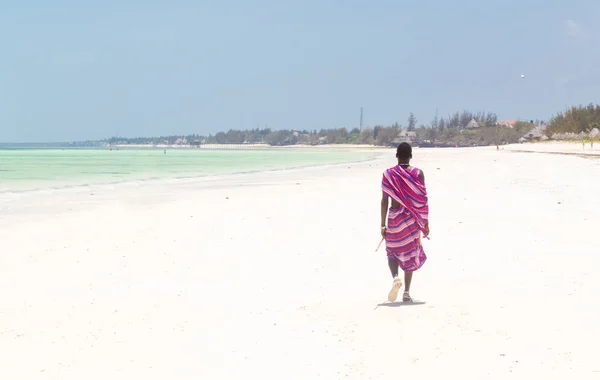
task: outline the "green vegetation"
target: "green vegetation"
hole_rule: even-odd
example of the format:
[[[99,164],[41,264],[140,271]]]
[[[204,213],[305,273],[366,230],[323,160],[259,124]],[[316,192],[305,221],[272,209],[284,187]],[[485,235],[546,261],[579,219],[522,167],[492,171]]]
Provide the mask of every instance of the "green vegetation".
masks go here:
[[[508,144],[517,143],[519,139],[533,128],[531,123],[525,122],[517,122],[513,128],[498,126],[481,126],[476,129],[467,129],[453,128],[437,129],[422,127],[417,130],[418,141],[429,141],[432,145],[451,146],[482,146]]]
[[[541,121],[533,122],[518,122],[509,127],[500,124],[495,113],[482,111],[476,112],[466,111],[456,112],[445,118],[436,118],[427,125],[417,126],[417,117],[411,112],[407,119],[407,123],[405,127],[397,123],[387,126],[378,125],[372,128],[350,129],[345,128],[314,130],[274,130],[270,129],[232,130],[207,136],[195,135],[178,135],[147,138],[112,138],[100,142],[112,144],[146,144],[191,145],[214,144],[267,144],[273,146],[280,146],[300,144],[310,145],[329,144],[363,144],[383,146],[395,145],[402,141],[406,141],[423,146],[480,146],[513,143],[534,138],[572,139],[584,135],[594,137],[594,128],[600,127],[600,106],[592,104],[586,106],[573,107],[553,117],[546,128]]]
[[[547,131],[548,137],[551,137],[556,134],[574,134],[579,135],[583,134],[588,135],[595,128],[600,128],[600,105],[590,104],[586,106],[574,106],[554,116],[549,123]]]
[[[349,130],[345,128],[314,130],[273,130],[269,129],[231,130],[207,136],[193,135],[177,135],[148,138],[121,138],[113,137],[103,142],[110,144],[144,144],[191,145],[214,144],[267,144],[273,146],[282,146],[300,144],[310,145],[329,144],[359,144],[385,146],[393,145],[401,141],[409,141],[415,144],[426,141],[438,145],[488,145],[498,140],[516,142],[521,135],[513,131],[503,130],[495,127],[496,115],[491,113],[462,111],[454,113],[447,118],[436,119],[428,126],[422,125],[417,129],[417,117],[412,113],[408,116],[406,128],[397,123],[387,126],[378,125],[372,128],[365,128],[361,130],[357,128]],[[473,119],[480,120],[481,129],[472,131],[464,129],[466,125]],[[403,131],[410,131],[411,135],[399,140],[399,134]]]

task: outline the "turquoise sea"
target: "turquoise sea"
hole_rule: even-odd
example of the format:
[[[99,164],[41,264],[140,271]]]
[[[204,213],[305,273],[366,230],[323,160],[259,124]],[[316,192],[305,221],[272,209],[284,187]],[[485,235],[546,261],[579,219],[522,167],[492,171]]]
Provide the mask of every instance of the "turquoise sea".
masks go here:
[[[292,148],[288,149],[192,149],[182,148],[165,150],[157,148],[122,148],[118,150],[105,148],[46,148],[0,147],[0,193],[7,192],[69,187],[73,186],[168,178],[185,178],[286,169],[320,165],[364,161],[375,157],[376,151],[349,149]]]

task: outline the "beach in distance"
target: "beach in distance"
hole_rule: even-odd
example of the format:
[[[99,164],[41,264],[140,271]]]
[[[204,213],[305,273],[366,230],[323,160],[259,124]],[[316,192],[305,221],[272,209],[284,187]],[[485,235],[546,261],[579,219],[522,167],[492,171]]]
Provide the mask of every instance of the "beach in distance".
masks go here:
[[[414,148],[412,164],[424,170],[429,199],[431,239],[423,242],[428,260],[414,275],[411,291],[414,303],[386,302],[392,282],[383,245],[378,252],[382,172],[396,163],[394,149],[344,148],[230,150],[174,149],[71,150],[1,150],[0,185],[0,300],[0,379],[230,379],[254,376],[263,379],[419,379],[458,376],[463,379],[600,379],[598,352],[600,310],[595,304],[600,292],[598,227],[600,223],[600,145],[537,143],[473,148]]]

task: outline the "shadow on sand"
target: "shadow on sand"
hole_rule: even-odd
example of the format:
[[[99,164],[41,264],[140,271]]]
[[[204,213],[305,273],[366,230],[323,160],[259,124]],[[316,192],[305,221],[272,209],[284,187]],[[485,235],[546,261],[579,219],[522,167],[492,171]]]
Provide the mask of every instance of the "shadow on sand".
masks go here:
[[[414,302],[391,302],[381,303],[376,306],[374,310],[375,310],[380,307],[392,307],[396,308],[396,307],[417,306],[426,304],[426,302],[416,301],[412,301]]]

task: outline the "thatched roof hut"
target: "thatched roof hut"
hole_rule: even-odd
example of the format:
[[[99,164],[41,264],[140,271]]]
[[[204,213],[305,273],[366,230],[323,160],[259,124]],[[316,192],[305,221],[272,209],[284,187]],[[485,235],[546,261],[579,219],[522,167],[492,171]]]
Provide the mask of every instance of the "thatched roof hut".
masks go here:
[[[472,119],[465,127],[465,129],[475,129],[480,128],[480,126],[475,119]]]
[[[527,140],[536,139],[541,139],[544,137],[548,138],[545,134],[546,130],[547,130],[548,126],[544,124],[541,124],[536,126],[522,137],[523,138]]]
[[[397,146],[403,142],[406,142],[410,144],[417,140],[417,133],[413,131],[401,130],[397,137],[393,139],[392,144],[393,146]]]

